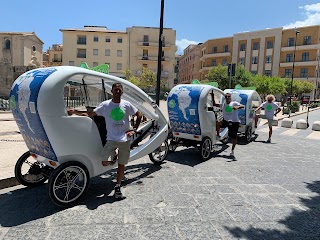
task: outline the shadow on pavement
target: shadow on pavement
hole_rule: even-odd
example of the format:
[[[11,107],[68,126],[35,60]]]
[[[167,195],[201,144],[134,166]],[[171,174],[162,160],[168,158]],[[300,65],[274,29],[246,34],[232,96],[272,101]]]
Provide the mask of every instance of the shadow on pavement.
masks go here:
[[[281,231],[277,229],[264,229],[257,227],[251,227],[247,229],[242,229],[239,227],[225,227],[235,238],[240,239],[306,239],[320,239],[320,181],[316,181],[311,183],[306,183],[308,189],[317,194],[316,196],[305,198],[300,197],[300,201],[306,208],[306,210],[292,210],[291,214],[282,220],[278,221],[278,223],[283,224],[287,230]]]
[[[41,219],[67,209],[67,208],[60,207],[54,204],[51,200],[48,193],[48,184],[44,184],[37,187],[31,188],[26,187],[19,189],[0,195],[0,204],[1,208],[0,215],[0,226],[5,227],[11,227],[26,224],[35,224],[31,221]],[[116,201],[113,196],[108,196],[113,190],[115,184],[113,181],[116,176],[116,169],[112,169],[104,174],[90,179],[90,184],[87,192],[83,196],[83,198],[75,205],[84,205],[91,210],[95,209],[99,206],[107,203],[107,205]],[[160,170],[162,166],[157,166],[152,163],[145,164],[131,165],[126,168],[126,172],[125,174],[126,178],[122,185],[124,186],[133,183],[141,184],[143,182],[143,178],[146,178],[153,173]],[[104,178],[100,177],[102,176],[107,176]],[[38,225],[42,223],[37,223]]]

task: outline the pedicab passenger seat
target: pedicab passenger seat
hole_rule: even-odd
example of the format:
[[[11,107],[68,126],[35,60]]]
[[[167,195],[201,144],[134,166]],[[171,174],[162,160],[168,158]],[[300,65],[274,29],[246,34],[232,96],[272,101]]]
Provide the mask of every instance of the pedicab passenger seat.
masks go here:
[[[103,116],[95,116],[94,115],[93,120],[96,124],[99,132],[103,147],[104,145],[105,147],[106,141],[106,137],[107,133],[105,119]]]

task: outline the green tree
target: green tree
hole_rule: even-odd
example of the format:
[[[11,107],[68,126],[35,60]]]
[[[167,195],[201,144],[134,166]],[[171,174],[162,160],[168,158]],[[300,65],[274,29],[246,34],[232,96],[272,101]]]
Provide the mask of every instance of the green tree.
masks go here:
[[[243,65],[238,65],[236,69],[235,75],[232,79],[234,80],[232,82],[235,84],[231,84],[234,86],[238,84],[239,84],[243,87],[248,87],[253,86],[253,77],[254,77],[251,72],[247,71]]]
[[[125,76],[125,79],[139,87],[141,87],[140,80],[133,76],[131,70],[128,69],[124,71],[123,72]]]
[[[302,81],[302,92],[300,93],[309,93],[313,91],[314,89],[314,84],[310,82],[306,81]]]
[[[227,88],[229,88],[229,84],[228,69],[226,66],[222,66],[219,64],[218,66],[214,67],[211,68],[206,76],[206,78],[208,81],[209,82],[217,82],[220,89],[223,90]]]

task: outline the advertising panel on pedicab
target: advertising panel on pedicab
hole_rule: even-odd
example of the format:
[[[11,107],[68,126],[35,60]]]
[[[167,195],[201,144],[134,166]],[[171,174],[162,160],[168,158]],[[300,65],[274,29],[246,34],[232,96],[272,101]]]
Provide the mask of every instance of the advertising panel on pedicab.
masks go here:
[[[10,106],[14,117],[23,138],[30,152],[31,152],[51,160],[57,161],[56,155],[51,145],[42,123],[39,114],[37,106],[38,106],[38,96],[40,89],[46,78],[56,71],[55,67],[45,69],[36,69],[23,74],[15,81],[11,89],[10,98]]]
[[[167,102],[168,106],[168,112],[170,124],[173,132],[183,133],[188,134],[197,135],[201,135],[201,126],[199,116],[199,110],[198,108],[200,95],[203,89],[203,86],[198,86],[192,85],[188,86],[184,85],[178,85],[171,90],[168,96]]]

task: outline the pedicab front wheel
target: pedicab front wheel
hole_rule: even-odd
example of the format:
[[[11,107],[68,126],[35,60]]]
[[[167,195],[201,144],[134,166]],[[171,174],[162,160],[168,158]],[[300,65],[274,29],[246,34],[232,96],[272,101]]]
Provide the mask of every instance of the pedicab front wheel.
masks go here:
[[[88,170],[85,165],[79,162],[73,161],[69,161],[71,162],[66,162],[61,165],[54,170],[49,180],[49,195],[52,201],[56,204],[60,206],[67,207],[72,205],[81,198],[88,188],[90,176]]]
[[[211,155],[212,145],[212,140],[208,137],[207,136],[203,138],[200,145],[200,151],[202,160],[205,161],[209,159]]]
[[[156,165],[160,165],[164,160],[168,153],[169,149],[168,142],[166,141],[164,141],[160,146],[151,153],[149,155],[150,160]]]
[[[32,157],[29,151],[27,151],[19,158],[15,166],[15,177],[18,181],[22,185],[30,187],[34,187],[40,185],[45,182],[48,178],[48,177],[45,173],[45,167],[47,167],[36,160]]]
[[[172,132],[171,131],[168,135],[167,141],[168,141],[169,152],[174,152],[176,149],[178,145],[178,138],[174,137],[173,136]]]
[[[253,132],[252,131],[252,127],[250,126],[248,126],[245,133],[245,139],[248,144],[250,141],[251,141]]]

